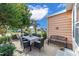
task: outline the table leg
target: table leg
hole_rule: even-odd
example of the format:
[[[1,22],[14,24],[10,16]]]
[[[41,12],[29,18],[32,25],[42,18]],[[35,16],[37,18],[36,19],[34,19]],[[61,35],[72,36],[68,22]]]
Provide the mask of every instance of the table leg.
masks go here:
[[[67,48],[67,43],[63,44],[65,45],[65,48]]]
[[[30,52],[32,49],[30,44],[30,46]]]
[[[32,50],[31,45],[31,40],[30,43],[30,52]]]
[[[49,44],[49,39],[48,41],[48,46]]]

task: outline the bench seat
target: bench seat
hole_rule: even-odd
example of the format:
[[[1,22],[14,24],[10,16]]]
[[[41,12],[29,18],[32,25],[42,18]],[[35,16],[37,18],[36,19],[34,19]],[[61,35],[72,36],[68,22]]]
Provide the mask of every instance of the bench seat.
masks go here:
[[[66,49],[67,45],[67,38],[63,36],[53,35],[51,35],[48,39],[48,43],[51,41],[57,42],[64,43]]]

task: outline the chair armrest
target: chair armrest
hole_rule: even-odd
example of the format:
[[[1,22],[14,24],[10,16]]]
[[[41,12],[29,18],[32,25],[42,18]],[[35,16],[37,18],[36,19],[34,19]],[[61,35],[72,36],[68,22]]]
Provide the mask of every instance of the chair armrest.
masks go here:
[[[29,41],[23,41],[23,43],[27,43]]]
[[[37,43],[42,43],[39,41],[34,41]]]

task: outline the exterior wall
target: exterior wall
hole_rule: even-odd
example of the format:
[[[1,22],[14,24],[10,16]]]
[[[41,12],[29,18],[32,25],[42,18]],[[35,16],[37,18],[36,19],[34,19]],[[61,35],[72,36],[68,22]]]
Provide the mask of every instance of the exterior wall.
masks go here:
[[[60,14],[54,16],[48,17],[48,36],[55,35],[57,35],[67,37],[67,43],[72,43],[72,18],[71,20],[72,15],[72,11],[71,10],[64,13]],[[68,47],[71,48],[72,46],[72,44],[68,44]],[[57,28],[59,29],[56,29]]]

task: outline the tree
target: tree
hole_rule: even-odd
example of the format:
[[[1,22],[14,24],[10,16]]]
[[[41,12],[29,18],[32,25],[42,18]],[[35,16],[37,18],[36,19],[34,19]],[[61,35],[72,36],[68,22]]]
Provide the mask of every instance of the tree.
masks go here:
[[[34,28],[36,35],[37,33],[37,24],[35,20],[34,22]]]
[[[36,20],[32,19],[31,21],[31,25],[33,25],[35,33],[36,35],[37,33],[37,25],[38,25]]]
[[[13,25],[11,27],[15,28],[13,27],[17,28],[20,28],[21,30],[21,34],[23,32],[22,29],[26,27],[28,28],[30,24],[30,18],[31,14],[29,10],[28,9],[27,5],[25,4],[19,4],[18,9],[19,12],[18,12],[20,16],[20,18],[16,21],[17,23],[16,25],[15,21],[11,21],[10,23]],[[14,22],[15,23],[13,23],[13,22]],[[11,23],[11,22],[12,22],[12,23]]]
[[[19,4],[17,4],[13,3],[15,4],[11,4],[5,3],[6,4],[1,3],[0,6],[0,25],[5,27],[6,29],[8,25],[9,28],[21,28],[21,29],[25,27],[26,25],[28,27],[30,23],[30,19],[29,21],[31,14],[26,4],[21,4],[23,3]]]

